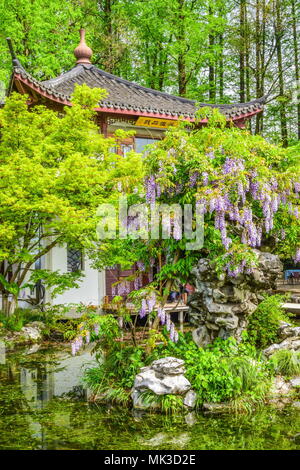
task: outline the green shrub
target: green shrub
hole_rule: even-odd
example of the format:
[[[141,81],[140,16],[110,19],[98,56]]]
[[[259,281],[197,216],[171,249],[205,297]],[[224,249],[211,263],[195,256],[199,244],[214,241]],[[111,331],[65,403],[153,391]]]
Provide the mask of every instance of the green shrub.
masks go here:
[[[167,346],[161,346],[156,348],[152,354],[147,359],[146,364],[159,357],[174,356],[183,359],[185,362],[186,371],[185,375],[191,383],[193,389],[197,394],[197,404],[200,408],[204,402],[227,402],[239,399],[246,396],[251,405],[264,399],[270,384],[270,372],[267,363],[263,362],[262,358],[251,344],[244,343],[238,344],[235,339],[231,338],[224,340],[218,339],[211,345],[204,349],[197,346],[192,339],[190,333],[184,336],[180,334],[178,343],[168,342]]]
[[[286,297],[281,295],[274,295],[265,298],[259,305],[255,311],[250,317],[247,331],[248,337],[248,341],[259,349],[263,349],[271,344],[279,341],[278,332],[280,321],[290,321],[290,315],[286,314],[281,305]]]
[[[211,345],[204,349],[197,346],[191,338],[191,333],[185,335],[179,334],[179,340],[176,344],[168,340],[164,344],[158,345],[148,357],[142,347],[134,347],[115,341],[107,353],[99,357],[99,365],[85,370],[84,380],[88,387],[92,389],[99,399],[113,401],[121,404],[130,403],[130,392],[136,375],[144,365],[148,365],[157,359],[169,356],[177,357],[185,360],[186,375],[197,395],[197,407],[202,407],[203,402],[229,402],[233,404],[233,409],[241,411],[248,411],[258,404],[262,403],[270,386],[270,377],[271,369],[257,352],[253,345],[243,342],[239,344],[232,338],[225,340],[218,339]],[[150,392],[145,392],[142,397],[147,403],[158,405],[159,409],[165,413],[173,413],[183,409],[182,397],[170,395],[157,396]]]
[[[296,375],[300,374],[300,353],[295,351],[287,350],[280,350],[276,352],[271,356],[271,360],[273,363],[275,368],[275,372],[281,375],[290,377]]]
[[[2,328],[11,331],[19,331],[28,323],[35,321],[41,321],[41,313],[39,310],[25,309],[18,308],[13,315],[9,316],[6,315],[2,312],[0,312],[0,324]]]
[[[88,387],[101,399],[105,401],[113,401],[120,404],[130,401],[130,393],[136,375],[144,364],[143,361],[144,351],[140,348],[135,348],[132,346],[126,346],[119,342],[115,342],[109,351],[104,356],[98,355],[98,366],[87,368],[84,374],[83,380]]]
[[[183,398],[182,396],[169,394],[163,395],[157,395],[151,391],[145,391],[140,395],[141,400],[147,405],[153,406],[153,409],[161,411],[166,414],[174,414],[180,412],[184,409]]]

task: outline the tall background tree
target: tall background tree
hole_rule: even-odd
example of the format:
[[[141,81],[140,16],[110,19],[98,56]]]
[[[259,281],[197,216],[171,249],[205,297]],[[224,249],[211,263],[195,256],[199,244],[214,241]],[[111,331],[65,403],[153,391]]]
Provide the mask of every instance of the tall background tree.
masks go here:
[[[25,96],[15,93],[9,98],[0,113],[1,134],[0,151],[1,193],[0,222],[0,288],[3,311],[8,314],[14,313],[20,291],[27,284],[42,279],[46,287],[71,288],[78,277],[36,269],[36,263],[54,247],[67,244],[73,248],[81,250],[97,258],[98,248],[96,233],[98,204],[113,201],[118,191],[118,182],[123,181],[123,188],[128,188],[140,179],[141,155],[130,153],[123,157],[109,151],[117,143],[112,139],[107,139],[98,132],[98,128],[94,121],[94,107],[106,92],[98,89],[91,90],[84,85],[75,89],[71,107],[66,107],[64,116],[59,116],[56,112],[40,106],[29,111]]]
[[[150,0],[68,0],[61,2],[50,0],[46,4],[41,0],[0,0],[0,55],[1,63],[0,80],[8,84],[11,62],[5,40],[6,35],[12,37],[16,52],[23,65],[39,79],[48,79],[74,66],[73,51],[78,42],[78,29],[84,26],[87,30],[87,39],[94,51],[93,61],[97,66],[122,77],[156,89],[195,99],[200,102],[241,102],[267,95],[268,105],[264,113],[259,115],[252,124],[252,130],[286,146],[294,143],[300,138],[300,106],[296,89],[299,78],[299,27],[300,5],[298,0]]]

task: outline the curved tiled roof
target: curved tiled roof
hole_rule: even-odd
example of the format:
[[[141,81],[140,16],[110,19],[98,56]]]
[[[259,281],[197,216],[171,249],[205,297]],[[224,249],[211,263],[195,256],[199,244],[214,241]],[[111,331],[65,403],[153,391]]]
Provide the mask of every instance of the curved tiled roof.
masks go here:
[[[141,86],[133,82],[128,81],[104,71],[91,64],[78,64],[69,71],[53,79],[41,82],[32,77],[19,63],[15,64],[13,72],[31,84],[37,89],[55,99],[62,102],[70,102],[71,97],[75,84],[85,84],[92,88],[102,88],[107,90],[108,96],[99,105],[100,108],[111,109],[112,111],[119,110],[123,112],[129,111],[132,113],[149,113],[159,115],[170,116],[170,118],[177,118],[181,116],[192,119],[195,117],[195,112],[197,108],[207,106],[214,108],[218,108],[228,119],[239,119],[262,111],[264,102],[264,97],[247,103],[221,105],[196,103],[196,101],[172,95]]]

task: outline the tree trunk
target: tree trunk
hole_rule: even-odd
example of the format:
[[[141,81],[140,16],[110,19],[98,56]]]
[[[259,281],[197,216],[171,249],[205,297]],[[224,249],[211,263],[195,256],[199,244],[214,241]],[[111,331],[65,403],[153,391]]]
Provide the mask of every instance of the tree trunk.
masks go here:
[[[208,37],[209,43],[210,58],[209,65],[209,102],[211,103],[215,103],[216,94],[215,75],[215,64],[213,56],[215,43],[215,37],[212,31],[209,34],[209,39]],[[209,6],[209,16],[210,18],[213,14],[213,10],[211,6]]]
[[[105,0],[103,6],[104,28],[104,32],[103,30],[105,36],[108,40],[107,52],[106,67],[106,71],[111,73],[115,72],[115,60],[113,48],[114,36],[113,26],[112,13],[112,6],[113,0]]]
[[[251,101],[250,76],[250,70],[251,72],[250,65],[250,35],[248,19],[247,10],[247,6],[245,3],[245,63],[246,71],[245,69],[246,89],[246,100],[247,102]],[[252,123],[249,119],[248,124],[250,132],[252,132]]]
[[[223,34],[220,34],[219,39],[219,43],[221,51],[220,53],[219,64],[219,95],[221,104],[224,98],[224,55],[223,51],[224,47],[224,38]]]
[[[243,103],[246,101],[245,94],[246,96],[245,87],[245,10],[246,4],[245,0],[241,0],[240,3],[240,36],[241,44],[240,42],[239,64],[240,86],[240,102]]]
[[[262,69],[261,62],[261,39],[260,16],[260,0],[256,0],[255,27],[255,52],[256,62],[255,69],[256,91],[256,98],[261,97],[261,73]],[[262,121],[261,113],[259,113],[256,118],[255,134],[259,134],[261,131],[261,119]]]
[[[179,46],[179,51],[177,63],[178,77],[178,91],[180,96],[186,96],[186,89],[187,77],[186,70],[185,47],[186,42],[185,33],[185,23],[184,6],[185,0],[178,0],[178,6],[179,10],[178,19],[178,24],[177,39]]]
[[[296,81],[297,93],[298,94],[300,93],[300,79],[299,60],[298,45],[297,28],[297,24],[296,9],[295,0],[291,0],[292,16],[293,43],[294,54],[295,76]],[[300,97],[298,96],[297,97],[297,132],[298,140],[300,140]]]

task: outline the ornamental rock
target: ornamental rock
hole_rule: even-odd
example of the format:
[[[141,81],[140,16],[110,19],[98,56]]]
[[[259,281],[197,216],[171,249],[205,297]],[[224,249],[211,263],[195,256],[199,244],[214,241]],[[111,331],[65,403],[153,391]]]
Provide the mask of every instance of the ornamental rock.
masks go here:
[[[250,274],[241,273],[234,277],[230,277],[224,274],[218,276],[213,266],[208,259],[200,259],[197,266],[193,268],[192,273],[196,290],[190,297],[188,302],[189,308],[189,316],[191,323],[197,327],[192,333],[194,341],[200,348],[208,344],[218,337],[225,339],[232,336],[240,340],[242,331],[247,327],[249,317],[255,310],[262,299],[262,292],[272,292],[276,285],[276,281],[281,277],[283,268],[282,264],[278,256],[254,249],[258,259],[257,265]]]
[[[179,395],[183,397],[183,402],[187,408],[193,408],[195,405],[196,395],[192,392],[190,383],[184,375],[185,371],[183,360],[173,357],[167,357],[154,361],[150,366],[141,368],[139,374],[137,374],[132,391],[133,406],[137,409],[158,408],[157,404],[151,405],[147,404],[143,399],[143,392],[151,392],[156,395]]]

